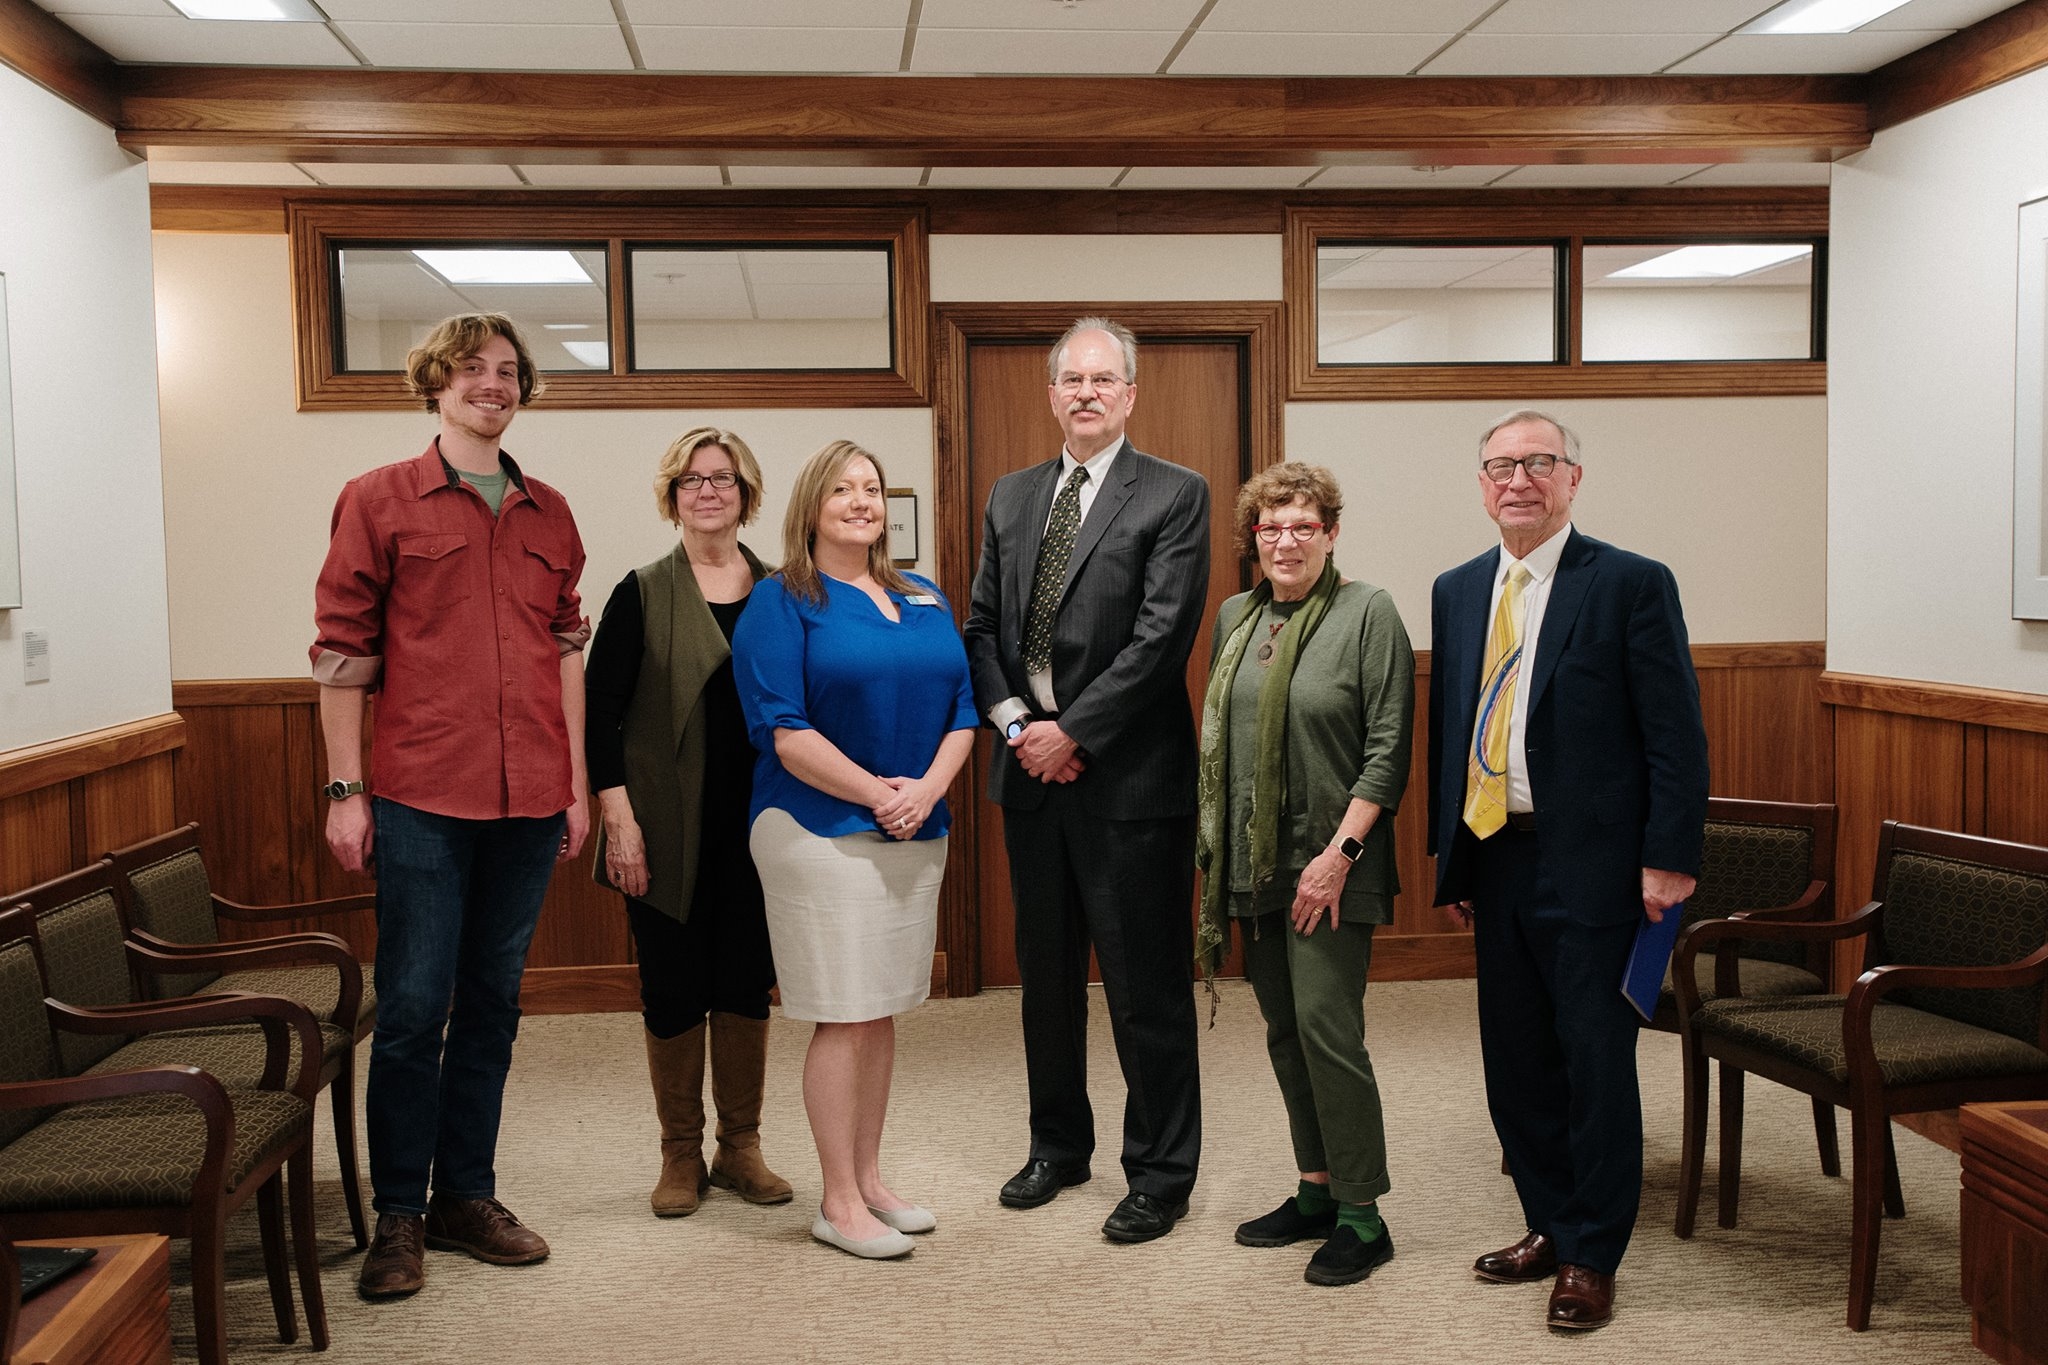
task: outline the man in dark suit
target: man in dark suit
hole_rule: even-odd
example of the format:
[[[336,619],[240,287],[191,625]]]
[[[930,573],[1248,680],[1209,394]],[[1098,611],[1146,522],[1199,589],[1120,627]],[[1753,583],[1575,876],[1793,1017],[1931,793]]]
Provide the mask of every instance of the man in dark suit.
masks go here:
[[[1209,565],[1209,488],[1192,470],[1137,452],[1123,437],[1136,397],[1136,342],[1129,330],[1105,318],[1083,318],[1055,345],[1048,362],[1049,400],[1066,438],[1061,457],[1004,477],[992,489],[965,635],[979,708],[997,731],[988,794],[1002,806],[1012,881],[1030,1103],[1031,1158],[999,1195],[1007,1207],[1035,1208],[1089,1178],[1094,1136],[1086,1067],[1087,975],[1091,940],[1099,963],[1127,1091],[1122,1162],[1130,1188],[1102,1229],[1112,1241],[1141,1242],[1166,1234],[1186,1211],[1199,1153],[1200,1115],[1190,916],[1196,803],[1196,744],[1183,676],[1204,612]]]
[[[1642,1134],[1635,1060],[1638,1018],[1618,990],[1639,923],[1659,920],[1693,892],[1703,838],[1709,767],[1703,721],[1675,580],[1664,565],[1582,535],[1571,526],[1571,505],[1583,474],[1576,437],[1549,416],[1521,409],[1498,420],[1481,439],[1479,486],[1502,543],[1435,581],[1430,700],[1430,850],[1438,859],[1437,901],[1474,929],[1487,1102],[1530,1230],[1518,1243],[1476,1260],[1479,1278],[1510,1283],[1556,1278],[1546,1315],[1553,1328],[1596,1328],[1611,1319],[1615,1272],[1632,1230],[1640,1197]]]

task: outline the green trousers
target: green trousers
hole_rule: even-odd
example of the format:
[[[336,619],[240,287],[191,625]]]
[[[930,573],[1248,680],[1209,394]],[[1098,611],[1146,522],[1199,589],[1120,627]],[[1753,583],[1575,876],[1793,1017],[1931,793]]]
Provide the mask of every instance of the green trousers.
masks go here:
[[[1368,1203],[1389,1191],[1381,1097],[1364,1040],[1363,1001],[1375,924],[1347,921],[1335,930],[1322,921],[1311,935],[1296,934],[1284,912],[1238,919],[1246,970],[1266,1022],[1268,1052],[1286,1107],[1296,1165],[1301,1173],[1329,1171],[1331,1196],[1345,1203]]]

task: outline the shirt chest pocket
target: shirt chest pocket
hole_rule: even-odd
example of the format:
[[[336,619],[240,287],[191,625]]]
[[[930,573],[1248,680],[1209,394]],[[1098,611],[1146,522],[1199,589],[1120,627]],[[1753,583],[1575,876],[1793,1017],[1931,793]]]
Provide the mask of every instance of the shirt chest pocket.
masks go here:
[[[570,556],[565,549],[542,540],[531,540],[523,544],[515,562],[519,585],[527,603],[550,620],[568,587],[571,564]]]
[[[470,552],[467,537],[461,533],[425,532],[398,536],[397,541],[397,577],[404,591],[443,605],[451,605],[468,599],[473,593]]]

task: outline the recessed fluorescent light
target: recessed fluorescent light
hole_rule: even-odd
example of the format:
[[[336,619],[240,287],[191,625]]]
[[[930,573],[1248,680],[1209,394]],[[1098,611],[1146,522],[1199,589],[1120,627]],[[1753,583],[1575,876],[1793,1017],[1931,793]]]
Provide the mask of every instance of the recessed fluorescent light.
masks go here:
[[[596,369],[608,369],[610,364],[608,342],[600,341],[569,341],[562,343],[565,350],[584,365]]]
[[[592,278],[570,251],[558,250],[447,249],[416,249],[412,254],[452,284],[593,284]]]
[[[1813,249],[1809,244],[1743,244],[1682,247],[1612,273],[1605,278],[1730,278],[1748,274],[1808,256]]]
[[[172,6],[189,18],[207,20],[242,21],[292,21],[325,23],[327,16],[310,0],[171,0]]]
[[[555,331],[579,331],[591,329],[591,324],[543,324],[544,330]]]
[[[1826,34],[1851,32],[1904,5],[1908,0],[1787,0],[1736,31],[1747,34]]]

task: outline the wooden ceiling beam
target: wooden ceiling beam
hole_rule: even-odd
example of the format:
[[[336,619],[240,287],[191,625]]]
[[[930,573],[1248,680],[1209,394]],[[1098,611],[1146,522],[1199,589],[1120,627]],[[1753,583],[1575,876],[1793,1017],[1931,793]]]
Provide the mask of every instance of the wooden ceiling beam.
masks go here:
[[[1874,133],[2037,69],[2048,66],[2048,0],[2027,0],[1875,70],[1869,77],[1869,125]]]
[[[1829,160],[1868,145],[1861,77],[1692,77],[1421,79],[676,76],[643,74],[437,73],[356,69],[139,67],[124,69],[119,129],[124,146],[159,158],[614,164],[1157,165],[1491,164],[1561,162],[1712,162],[1751,159]]]
[[[0,0],[0,64],[5,64],[104,123],[117,126],[120,113],[116,65],[108,54],[29,0]]]

